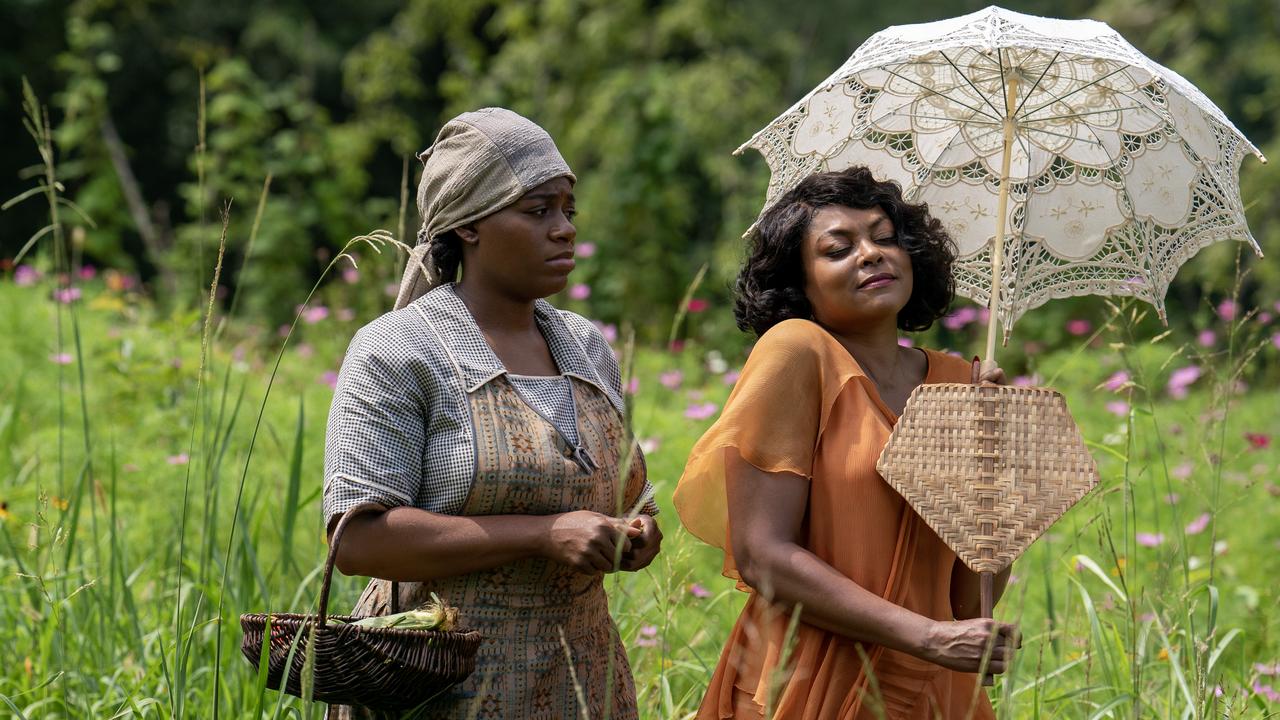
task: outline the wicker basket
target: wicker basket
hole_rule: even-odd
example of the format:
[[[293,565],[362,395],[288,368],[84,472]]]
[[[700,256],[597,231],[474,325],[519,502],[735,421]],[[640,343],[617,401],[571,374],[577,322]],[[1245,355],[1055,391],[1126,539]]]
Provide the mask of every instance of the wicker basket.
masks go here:
[[[269,623],[267,687],[304,698],[302,680],[309,650],[314,654],[314,680],[310,699],[331,704],[354,705],[385,711],[407,710],[418,706],[465,679],[473,671],[481,637],[476,631],[436,631],[361,627],[348,624],[360,617],[327,614],[331,579],[339,542],[349,520],[356,515],[381,507],[376,505],[362,505],[345,512],[334,532],[326,561],[318,615],[279,613],[242,615],[242,653],[257,668]],[[391,613],[398,612],[398,587],[392,582]],[[287,681],[282,683],[287,664],[289,668]]]

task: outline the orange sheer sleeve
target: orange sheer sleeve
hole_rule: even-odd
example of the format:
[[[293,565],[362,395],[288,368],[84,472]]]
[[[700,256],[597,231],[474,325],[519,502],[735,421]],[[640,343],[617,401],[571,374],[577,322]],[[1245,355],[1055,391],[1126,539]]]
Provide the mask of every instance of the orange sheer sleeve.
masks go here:
[[[694,446],[674,495],[674,505],[686,529],[704,541],[725,551],[724,575],[740,581],[732,556],[724,472],[729,453],[736,453],[747,462],[765,472],[787,472],[811,479],[814,453],[835,399],[844,385],[857,371],[850,357],[822,327],[805,320],[786,320],[768,331],[758,340],[718,420],[708,430]]]

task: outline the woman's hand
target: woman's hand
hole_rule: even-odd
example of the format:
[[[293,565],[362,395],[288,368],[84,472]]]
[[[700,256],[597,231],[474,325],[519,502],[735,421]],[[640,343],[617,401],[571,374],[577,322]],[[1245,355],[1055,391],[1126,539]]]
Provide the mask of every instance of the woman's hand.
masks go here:
[[[990,655],[986,668],[986,674],[999,674],[1005,671],[1011,659],[1013,651],[1022,645],[1017,626],[985,618],[978,618],[969,620],[937,621],[926,631],[919,657],[952,670],[976,674],[981,668],[982,659],[990,645]]]
[[[631,550],[631,538],[642,534],[642,528],[630,525],[626,521],[590,511],[583,510],[548,516],[549,526],[543,538],[542,555],[584,573],[612,572],[620,568],[614,563],[619,541],[621,541],[623,557]]]
[[[622,556],[621,569],[627,571],[638,571],[648,566],[660,551],[660,546],[663,536],[656,521],[652,516],[645,514],[640,514],[630,522],[631,527],[640,529],[640,533],[631,538],[631,549]]]
[[[994,360],[983,360],[980,365],[979,375],[978,379],[979,383],[990,383],[1000,385],[1007,385],[1007,380],[1004,372]]]

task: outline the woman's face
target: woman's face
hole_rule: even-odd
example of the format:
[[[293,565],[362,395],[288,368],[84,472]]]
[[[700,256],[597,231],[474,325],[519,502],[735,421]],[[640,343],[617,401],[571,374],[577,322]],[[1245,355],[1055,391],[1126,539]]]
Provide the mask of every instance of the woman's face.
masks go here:
[[[558,177],[539,185],[505,208],[456,231],[464,245],[464,276],[490,283],[512,297],[529,300],[550,296],[563,290],[574,267],[574,245],[576,230],[572,222],[576,207],[569,178]]]
[[[805,293],[812,307],[815,321],[834,330],[860,331],[887,321],[896,324],[897,316],[910,299],[913,287],[913,272],[909,254],[900,246],[893,223],[880,207],[861,209],[842,206],[829,206],[820,209],[813,218],[804,237],[801,254],[805,278]]]

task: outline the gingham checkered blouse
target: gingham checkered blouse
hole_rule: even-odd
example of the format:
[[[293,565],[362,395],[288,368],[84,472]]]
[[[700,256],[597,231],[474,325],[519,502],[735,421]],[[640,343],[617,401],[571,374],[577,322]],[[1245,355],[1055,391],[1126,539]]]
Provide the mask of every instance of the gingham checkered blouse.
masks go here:
[[[568,377],[573,376],[598,388],[619,412],[623,412],[619,365],[611,347],[593,324],[575,313],[558,310],[542,299],[535,304],[535,320],[562,375],[548,379],[509,375],[450,283],[437,288],[398,311],[388,312],[357,331],[343,361],[328,420],[325,453],[323,514],[326,525],[337,515],[364,502],[377,502],[388,507],[411,506],[442,514],[458,514],[467,498],[475,473],[475,452],[468,394],[505,373],[529,404],[556,426],[571,443],[577,444],[576,417]],[[657,513],[651,486],[646,482],[644,513]]]

